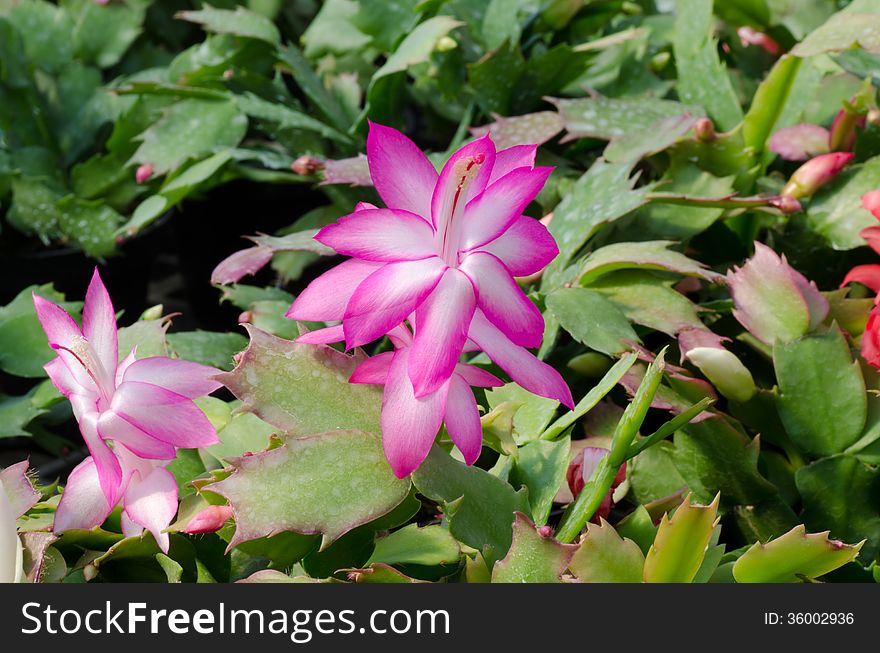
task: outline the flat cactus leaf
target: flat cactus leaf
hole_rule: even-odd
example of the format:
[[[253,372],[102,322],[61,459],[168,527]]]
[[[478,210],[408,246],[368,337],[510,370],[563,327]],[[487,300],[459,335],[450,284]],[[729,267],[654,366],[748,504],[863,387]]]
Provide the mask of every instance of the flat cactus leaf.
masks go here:
[[[405,499],[410,488],[409,479],[396,479],[385,459],[379,438],[367,432],[349,430],[323,433],[306,437],[290,439],[281,447],[230,461],[234,471],[228,478],[209,486],[210,490],[227,498],[232,508],[237,527],[229,548],[242,542],[286,531],[324,535],[324,547],[350,530],[386,514]]]
[[[244,409],[293,436],[306,435],[344,429],[355,429],[378,433],[382,390],[379,386],[349,384],[348,379],[361,360],[361,356],[350,356],[326,346],[299,344],[273,336],[250,325],[245,325],[252,340],[241,356],[235,369],[218,377],[244,404]]]
[[[689,495],[676,510],[672,518],[666,514],[662,517],[656,537],[646,557],[644,569],[644,581],[655,583],[689,583],[693,581],[702,564],[706,551],[714,530],[718,523],[718,507],[720,495],[716,495],[715,500],[708,506],[692,504]]]
[[[787,533],[765,544],[756,543],[737,560],[733,567],[733,575],[738,583],[794,583],[822,576],[854,560],[865,542],[850,545],[829,538],[829,532],[808,534],[803,525],[798,525]]]
[[[599,525],[590,524],[575,553],[569,566],[570,570],[580,581],[588,583],[642,583],[645,557],[637,544],[628,538],[622,538],[613,527],[603,519]]]
[[[560,544],[551,538],[543,535],[537,530],[533,522],[521,513],[517,512],[513,526],[513,540],[507,556],[493,567],[492,583],[560,583],[562,575],[567,568],[577,548],[575,545]]]

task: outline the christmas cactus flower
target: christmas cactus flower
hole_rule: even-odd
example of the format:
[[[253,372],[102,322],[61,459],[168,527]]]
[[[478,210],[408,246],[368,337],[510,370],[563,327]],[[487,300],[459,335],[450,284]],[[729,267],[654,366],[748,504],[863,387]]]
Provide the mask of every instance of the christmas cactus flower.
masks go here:
[[[389,332],[389,337],[395,346],[395,351],[381,353],[362,362],[349,379],[352,384],[384,384],[381,422],[385,455],[395,474],[401,479],[418,468],[428,453],[441,424],[445,424],[450,437],[462,454],[467,464],[473,464],[479,456],[482,446],[482,430],[479,412],[471,387],[501,387],[504,383],[492,374],[471,365],[457,363],[449,379],[437,391],[422,397],[416,397],[414,387],[406,370],[414,341],[409,329],[402,325]]]
[[[57,357],[44,366],[54,386],[70,401],[82,435],[90,454],[71,474],[55,518],[55,531],[93,527],[101,523],[120,501],[125,507],[123,526],[127,536],[142,532],[140,526],[151,531],[162,548],[167,551],[168,536],[161,533],[176,511],[177,483],[164,466],[175,457],[177,449],[207,446],[218,442],[214,427],[192,400],[221,387],[212,377],[219,371],[196,363],[163,357],[137,359],[134,349],[120,363],[116,319],[110,298],[96,269],[88,289],[83,310],[83,329],[59,306],[34,294],[33,299],[38,318]]]
[[[417,399],[434,393],[449,380],[464,349],[476,311],[481,311],[489,323],[517,347],[539,347],[544,328],[542,315],[513,279],[542,269],[559,251],[545,226],[521,213],[540,191],[552,169],[534,166],[536,145],[521,145],[497,152],[488,135],[463,146],[450,157],[439,174],[417,146],[397,130],[371,123],[366,154],[373,182],[387,209],[361,203],[356,211],[319,231],[316,240],[351,258],[312,282],[294,303],[286,316],[305,321],[343,321],[340,325],[306,335],[302,342],[334,342],[344,339],[349,349],[382,337],[414,313],[417,326],[407,358],[407,371]]]
[[[842,282],[841,287],[853,282],[859,283],[867,287],[875,293],[875,305],[869,315],[864,332],[861,338],[861,355],[871,366],[880,369],[880,264],[864,264],[852,268]],[[874,217],[880,220],[880,190],[875,190],[864,194],[861,198],[861,206],[871,212]],[[880,226],[870,226],[860,231],[861,236],[875,252],[880,253]]]

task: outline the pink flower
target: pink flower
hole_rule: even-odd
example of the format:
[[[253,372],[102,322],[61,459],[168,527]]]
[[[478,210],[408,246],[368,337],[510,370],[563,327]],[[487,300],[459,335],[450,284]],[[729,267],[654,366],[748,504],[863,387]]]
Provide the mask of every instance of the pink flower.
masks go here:
[[[795,171],[780,194],[798,199],[811,196],[820,188],[840,173],[847,164],[855,155],[850,152],[832,152],[814,157],[805,163]]]
[[[154,167],[150,164],[141,164],[136,170],[135,176],[137,184],[142,184],[149,180],[153,175],[154,171]]]
[[[842,287],[852,282],[858,282],[872,290],[875,294],[875,306],[870,313],[861,341],[861,355],[873,367],[880,369],[880,264],[866,264],[854,267],[846,276],[841,284]],[[871,212],[874,217],[880,220],[880,190],[873,190],[861,196],[861,206]],[[875,252],[880,253],[880,226],[871,226],[862,230],[860,234],[867,242]]]
[[[303,321],[343,321],[339,325],[304,335],[300,342],[334,342],[344,339],[349,349],[380,338],[412,315],[418,324],[407,358],[407,372],[417,398],[433,394],[451,378],[468,339],[497,339],[497,332],[516,347],[539,347],[544,328],[542,315],[513,279],[538,272],[558,254],[558,248],[544,225],[521,214],[542,188],[552,169],[533,167],[536,145],[522,145],[497,152],[488,135],[467,144],[452,155],[439,175],[418,147],[398,131],[371,123],[366,155],[374,185],[389,209],[361,203],[354,212],[319,231],[316,240],[352,258],[313,281],[294,303],[286,316]],[[567,388],[555,397],[568,404],[570,398]],[[476,315],[484,315],[476,331],[472,327]],[[478,343],[491,358],[492,353]],[[546,387],[560,385],[555,380]]]
[[[608,449],[597,447],[585,447],[573,457],[566,474],[567,483],[574,499],[576,500],[604,456],[609,453]],[[607,519],[614,504],[613,495],[616,488],[626,480],[626,465],[622,464],[619,469],[608,492],[603,498],[598,508],[591,519],[593,523],[599,523],[601,519]]]
[[[369,358],[358,366],[349,381],[358,384],[384,384],[384,390],[381,421],[385,454],[395,474],[401,479],[416,470],[427,455],[441,424],[445,423],[449,436],[461,452],[467,464],[472,464],[479,457],[482,447],[482,430],[479,412],[471,387],[499,387],[504,382],[482,369],[458,362],[450,376],[434,393],[417,398],[407,370],[414,340],[408,329],[401,324],[388,334],[396,349],[392,352],[385,352]]]
[[[167,549],[168,537],[160,533],[176,512],[177,483],[163,467],[175,457],[177,448],[192,448],[217,443],[216,431],[192,399],[215,391],[221,384],[212,379],[218,370],[191,362],[162,357],[136,359],[134,349],[119,363],[116,318],[110,298],[96,269],[86,295],[82,328],[59,306],[35,294],[33,299],[37,314],[51,346],[59,355],[44,367],[52,382],[71,403],[82,434],[91,455],[72,472],[56,514],[55,531],[99,525],[121,500],[125,506],[123,527],[127,534],[134,532],[137,524],[151,530],[162,548]]]

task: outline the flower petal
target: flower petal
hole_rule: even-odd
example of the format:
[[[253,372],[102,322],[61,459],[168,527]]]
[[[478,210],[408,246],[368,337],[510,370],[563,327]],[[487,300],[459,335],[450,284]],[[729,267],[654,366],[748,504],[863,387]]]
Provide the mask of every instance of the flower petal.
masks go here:
[[[507,148],[497,152],[495,161],[488,184],[489,186],[499,179],[515,169],[523,167],[531,169],[534,167],[537,145],[535,144],[523,144]]]
[[[188,398],[192,399],[209,394],[222,387],[221,383],[213,379],[220,371],[214,368],[189,361],[159,356],[136,360],[128,367],[123,377],[123,382],[133,381],[146,383],[161,387]]]
[[[118,361],[118,341],[116,319],[111,299],[101,279],[96,267],[86,294],[82,317],[83,321],[83,334],[88,341],[104,369],[111,378],[115,373]]]
[[[423,259],[433,256],[437,253],[434,243],[434,233],[429,224],[419,216],[413,213],[397,209],[365,209],[344,216],[335,223],[326,226],[316,234],[314,239],[342,254],[370,261],[387,262]]]
[[[123,444],[140,458],[163,460],[173,459],[177,453],[174,446],[166,442],[157,439],[118,415],[113,410],[103,411],[98,421],[98,430],[102,437]]]
[[[381,421],[383,446],[386,457],[397,478],[403,478],[417,469],[427,455],[441,426],[445,410],[448,385],[443,385],[436,393],[416,399],[408,372],[408,349],[396,352],[390,368],[383,396]]]
[[[862,207],[872,213],[874,217],[880,220],[880,189],[867,192],[860,197]]]
[[[522,215],[524,210],[540,191],[554,168],[540,167],[532,169],[517,168],[494,183],[467,205],[464,216],[462,245],[461,250],[465,251],[479,247],[499,237]]]
[[[853,282],[857,282],[869,288],[876,293],[880,293],[880,264],[869,264],[853,267],[841,283],[841,287]]]
[[[93,458],[89,457],[84,460],[70,473],[54,517],[53,531],[58,533],[74,529],[90,529],[102,524],[109,514],[113,506],[109,505],[99,483],[98,474]]]
[[[41,498],[41,494],[35,490],[31,481],[27,474],[29,462],[25,460],[9,466],[0,470],[0,490],[4,495],[11,509],[14,520],[20,517],[38,502]]]
[[[380,385],[385,384],[395,352],[389,352],[380,353],[365,360],[356,368],[349,379],[349,383],[354,384],[369,384]]]
[[[448,269],[434,290],[416,311],[417,327],[409,355],[409,373],[417,398],[435,392],[451,376],[461,355],[476,305],[473,285],[466,275],[456,269]]]
[[[38,318],[51,347],[56,348],[60,345],[71,350],[79,343],[84,336],[79,327],[66,311],[56,304],[33,293],[33,301]]]
[[[475,250],[488,252],[499,258],[514,276],[527,276],[540,271],[556,257],[559,251],[556,243],[546,226],[536,219],[526,216],[520,216],[510,227],[497,238]]]
[[[224,285],[236,283],[244,276],[255,274],[271,261],[274,253],[272,248],[265,246],[254,246],[236,252],[226,258],[215,267],[211,274],[211,283],[215,285]]]
[[[347,306],[344,318],[344,326],[347,348],[359,346],[383,336],[406,319],[434,289],[447,268],[438,257],[427,259],[387,264],[372,274],[358,287]]]
[[[445,233],[456,206],[464,207],[468,201],[483,192],[489,182],[496,155],[495,147],[489,136],[485,135],[465,145],[451,155],[442,169],[431,199],[431,211],[432,223],[439,234]]]
[[[80,431],[94,461],[100,485],[109,504],[114,505],[118,502],[122,483],[122,470],[118,458],[100,436],[98,429],[98,412],[91,412],[79,417],[79,423]]]
[[[124,501],[125,511],[132,521],[142,526],[152,533],[162,551],[167,553],[169,548],[169,535],[162,532],[171,522],[177,512],[178,486],[173,474],[161,467],[157,467],[145,478],[138,480],[133,478],[125,494]]]
[[[343,341],[345,338],[343,324],[333,326],[312,331],[303,334],[297,337],[295,342],[305,344],[329,344]]]
[[[370,122],[367,143],[367,156],[370,173],[373,183],[380,196],[388,207],[406,210],[421,216],[427,221],[430,217],[430,207],[431,197],[438,178],[435,168],[420,149],[408,138],[397,130]]]
[[[137,346],[134,346],[128,354],[119,364],[116,370],[114,381],[114,387],[115,387],[122,383],[125,373],[130,365],[134,363],[137,360],[136,355]]]
[[[89,388],[83,388],[76,377],[72,374],[62,358],[57,356],[43,367],[53,384],[63,396],[68,397],[72,394],[77,393],[82,393],[91,389]]]
[[[482,369],[472,365],[460,363],[455,368],[455,374],[461,376],[469,386],[484,387],[500,387],[506,384],[503,381],[494,375]]]
[[[514,344],[500,331],[491,324],[481,311],[476,310],[468,336],[519,385],[537,395],[558,400],[571,409],[574,405],[570,390],[561,376],[556,370],[535,357],[525,349]]]
[[[477,293],[477,303],[488,319],[500,329],[514,344],[527,347],[540,347],[543,338],[544,320],[539,310],[513,279],[510,273],[500,260],[493,255],[485,252],[476,251],[467,255],[460,268],[470,279]]]
[[[462,454],[466,464],[471,465],[476,461],[482,451],[482,428],[477,404],[472,391],[467,383],[461,376],[454,375],[450,380],[444,420],[449,435]]]
[[[115,413],[152,437],[181,448],[196,448],[218,443],[216,431],[204,413],[189,399],[179,394],[158,386],[142,382],[126,381],[118,387],[111,404],[111,408]]]
[[[16,527],[17,516],[14,512],[8,500],[1,482],[0,485],[0,583],[10,583],[19,582],[22,571],[19,559],[19,553],[21,546]]]
[[[345,313],[345,309],[352,295],[360,284],[371,274],[381,267],[382,263],[350,259],[329,270],[312,281],[295,300],[286,314],[288,318],[304,321],[322,321],[341,320]]]

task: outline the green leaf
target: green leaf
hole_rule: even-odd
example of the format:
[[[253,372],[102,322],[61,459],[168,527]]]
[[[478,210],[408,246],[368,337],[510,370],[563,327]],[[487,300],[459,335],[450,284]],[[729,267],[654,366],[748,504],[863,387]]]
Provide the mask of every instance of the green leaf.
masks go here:
[[[402,37],[411,32],[418,22],[421,10],[418,0],[407,0],[395,2],[388,2],[384,0],[360,0],[358,11],[353,17],[352,23],[362,32],[372,37],[370,45],[384,52],[392,51],[395,45]]]
[[[30,286],[24,289],[8,304],[0,308],[0,370],[16,376],[38,378],[47,376],[42,366],[57,356],[49,346],[47,338],[40,324],[35,311],[32,298],[33,293],[57,303],[78,321],[81,303],[64,302],[64,297],[53,289],[50,283],[42,286]]]
[[[361,360],[363,355],[348,356],[329,347],[295,343],[272,336],[251,326],[246,326],[252,340],[232,373],[223,375],[221,380],[245,405],[249,411],[291,435],[297,436],[339,429],[357,429],[380,433],[379,421],[382,392],[377,386],[348,384],[348,379]]]
[[[560,253],[546,269],[542,281],[542,290],[548,292],[560,286],[566,281],[565,270],[569,262],[602,225],[614,221],[646,203],[652,185],[647,185],[634,189],[636,178],[630,176],[633,167],[629,164],[610,164],[599,158],[577,181],[554,211],[554,218],[549,228],[559,247]]]
[[[642,583],[645,557],[638,545],[630,539],[622,538],[613,527],[603,519],[599,525],[589,524],[588,529],[581,541],[570,563],[570,571],[581,581],[587,583]]]
[[[614,304],[632,321],[672,336],[686,328],[705,329],[698,315],[699,308],[685,296],[671,288],[674,281],[660,277],[652,273],[635,270],[622,270],[604,276],[594,281],[590,288],[603,294]]]
[[[624,518],[621,522],[617,524],[617,531],[620,536],[631,539],[636,543],[643,554],[647,554],[651,547],[656,536],[657,528],[654,524],[651,515],[643,505],[639,505],[635,510]]]
[[[698,106],[690,106],[673,101],[650,98],[629,97],[617,98],[596,97],[594,98],[562,99],[551,99],[563,119],[569,138],[595,138],[605,140],[618,139],[634,133],[646,134],[664,119],[679,118],[689,113],[700,117],[704,113]]]
[[[786,534],[765,544],[756,543],[737,560],[733,568],[734,577],[738,583],[793,583],[800,582],[804,579],[815,579],[832,571],[855,559],[862,545],[848,545],[828,538],[828,532],[807,534],[803,525],[798,525]]]
[[[871,52],[880,52],[880,11],[870,11],[867,4],[860,7],[851,6],[846,10],[834,14],[823,24],[811,33],[793,48],[792,54],[799,57],[808,57],[830,52],[844,51],[856,46]]]
[[[803,501],[802,517],[806,527],[812,531],[831,530],[831,537],[850,542],[867,541],[860,551],[860,558],[867,562],[875,559],[880,551],[880,473],[877,468],[866,465],[851,455],[837,455],[817,461],[797,470],[795,477],[796,484]]]
[[[241,112],[237,103],[231,100],[214,101],[205,99],[187,98],[174,103],[164,111],[160,119],[150,126],[136,138],[142,142],[131,159],[132,163],[152,165],[154,174],[161,175],[177,168],[187,160],[204,154],[237,146],[246,133],[248,124],[246,116]]]
[[[786,102],[791,94],[802,60],[785,54],[776,63],[767,76],[758,87],[753,98],[751,106],[743,121],[743,137],[746,146],[758,154],[767,149],[767,143],[786,107]]]
[[[121,215],[101,201],[82,200],[71,195],[60,200],[55,204],[59,212],[58,221],[61,231],[78,247],[92,258],[102,258],[116,253],[116,232],[123,219]]]
[[[632,342],[639,343],[640,339],[621,310],[601,293],[584,288],[560,288],[546,296],[546,306],[559,322],[560,326],[570,333],[574,339],[594,350],[610,355],[617,355],[629,350]]]
[[[823,335],[808,335],[790,342],[776,344],[773,351],[774,364],[780,392],[777,401],[778,411],[787,433],[795,444],[803,450],[820,457],[842,452],[858,440],[866,423],[867,407],[865,384],[858,362],[853,362],[848,345],[838,327],[834,325]]]
[[[37,389],[36,388],[22,396],[6,396],[0,392],[0,438],[23,436],[29,436],[26,426],[35,418],[44,413],[45,409],[34,404],[33,397]]]
[[[233,356],[244,349],[247,344],[245,337],[238,333],[230,332],[212,332],[197,330],[198,331],[171,333],[166,336],[167,343],[171,352],[180,358],[222,369],[231,369],[233,361]]]
[[[313,108],[322,114],[337,130],[347,130],[350,125],[350,121],[338,99],[325,88],[323,81],[313,69],[310,63],[295,45],[289,43],[280,49],[280,58],[290,66],[295,80],[302,90],[311,101]]]
[[[246,453],[264,451],[268,446],[270,436],[278,430],[268,424],[252,413],[242,413],[233,416],[231,420],[218,432],[218,438],[220,442],[207,448],[209,453],[222,461],[227,462],[232,458],[240,456]]]
[[[522,513],[517,512],[513,526],[513,540],[509,551],[505,557],[494,566],[491,579],[493,583],[560,583],[562,575],[567,568],[576,549],[574,545],[561,544],[538,533],[533,523]]]
[[[813,230],[824,237],[834,249],[846,250],[864,246],[866,241],[858,234],[863,229],[876,224],[876,220],[869,211],[861,207],[861,196],[865,193],[880,187],[880,156],[875,156],[861,165],[851,167],[843,172],[822,188],[811,200],[807,213],[807,225]]]
[[[360,49],[370,42],[370,37],[360,32],[354,24],[352,19],[358,13],[358,4],[353,0],[327,0],[321,4],[320,10],[311,22],[301,38],[304,45],[305,55],[314,60],[327,53],[342,54]]]
[[[55,205],[60,196],[58,191],[48,185],[42,180],[21,177],[13,179],[11,183],[12,197],[12,202],[5,219],[16,229],[27,235],[35,235],[45,242],[57,237],[61,213]]]
[[[682,275],[701,278],[711,282],[717,281],[720,275],[713,272],[701,263],[669,248],[676,243],[672,241],[658,241],[628,242],[611,244],[594,251],[585,258],[579,271],[578,282],[585,286],[604,275],[619,269],[637,269],[675,272]]]
[[[250,117],[275,123],[281,128],[310,131],[335,141],[345,144],[349,143],[351,139],[346,135],[301,111],[277,102],[269,102],[252,93],[247,93],[235,96],[235,101],[239,108]]]
[[[411,564],[431,566],[457,563],[461,555],[460,546],[447,529],[439,525],[420,527],[416,524],[410,524],[376,541],[374,551],[367,563],[404,564]]]
[[[687,484],[675,465],[673,457],[674,449],[672,442],[662,441],[645,450],[630,461],[627,470],[627,479],[630,485],[633,499],[639,503],[644,504],[667,497],[686,488]]]
[[[565,483],[570,457],[570,439],[566,437],[555,441],[539,440],[529,443],[519,449],[514,464],[510,480],[514,485],[521,484],[527,487],[532,519],[539,526],[546,525],[552,506],[553,500],[561,486]]]
[[[78,58],[104,68],[116,65],[143,31],[143,24],[148,4],[140,1],[100,4],[90,0],[64,0],[62,4],[74,18],[73,33],[74,48]]]
[[[731,130],[743,120],[743,114],[726,68],[719,59],[717,42],[712,36],[712,0],[678,0],[676,4],[675,34],[673,44],[678,80],[677,85],[678,95],[684,102],[704,107],[707,113],[717,124],[721,131]]]
[[[644,581],[654,583],[689,583],[693,581],[703,561],[713,531],[718,523],[718,495],[709,506],[691,504],[689,495],[676,510],[672,518],[666,514],[662,517],[656,537],[645,559],[644,572]]]
[[[558,410],[559,402],[555,400],[533,394],[515,383],[508,383],[503,386],[487,390],[485,394],[491,410],[506,402],[520,405],[513,418],[514,438],[519,446],[539,438],[542,432]]]
[[[526,499],[523,493],[517,493],[509,484],[479,468],[465,465],[455,460],[444,451],[435,445],[419,469],[412,476],[413,483],[420,493],[437,502],[442,502],[451,533],[459,541],[480,551],[489,566],[506,555],[511,544],[514,512],[526,510]]]
[[[259,40],[276,46],[280,46],[280,35],[276,26],[268,18],[239,6],[234,11],[216,8],[206,5],[204,9],[193,11],[181,11],[175,17],[202,25],[206,31],[222,34],[232,34],[237,36]]]
[[[357,526],[367,523],[389,512],[406,498],[410,485],[409,480],[396,478],[386,462],[379,437],[360,431],[336,431],[304,437],[288,439],[283,446],[232,461],[233,473],[229,478],[206,487],[228,499],[235,515],[236,529],[231,545],[285,531],[293,531],[305,534],[323,534],[325,546]]]
[[[610,162],[619,162],[636,161],[651,155],[664,151],[688,135],[699,116],[688,113],[682,115],[659,120],[650,126],[640,130],[634,130],[612,140],[603,152],[603,156]]]
[[[72,36],[73,24],[69,15],[64,9],[42,0],[25,0],[19,3],[15,3],[5,16],[10,23],[15,26],[23,41],[25,56],[36,66],[50,73],[56,73],[73,59],[73,49]]]
[[[183,571],[183,567],[178,563],[161,552],[155,555],[155,558],[166,574],[168,583],[180,583]]]

